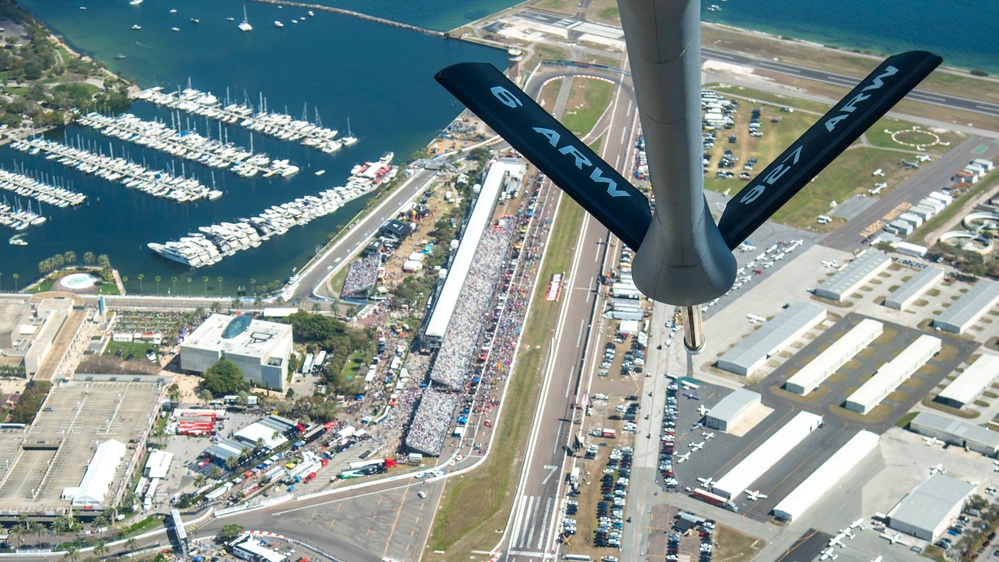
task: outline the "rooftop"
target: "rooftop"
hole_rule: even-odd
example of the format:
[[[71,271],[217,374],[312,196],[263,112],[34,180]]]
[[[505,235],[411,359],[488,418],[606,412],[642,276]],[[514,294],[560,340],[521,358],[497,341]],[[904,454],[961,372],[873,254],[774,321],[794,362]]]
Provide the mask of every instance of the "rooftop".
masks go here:
[[[292,331],[292,325],[265,321],[251,318],[247,316],[231,316],[220,314],[212,314],[208,319],[184,340],[183,345],[196,348],[225,351],[242,355],[260,357],[268,356],[272,346],[281,336]]]

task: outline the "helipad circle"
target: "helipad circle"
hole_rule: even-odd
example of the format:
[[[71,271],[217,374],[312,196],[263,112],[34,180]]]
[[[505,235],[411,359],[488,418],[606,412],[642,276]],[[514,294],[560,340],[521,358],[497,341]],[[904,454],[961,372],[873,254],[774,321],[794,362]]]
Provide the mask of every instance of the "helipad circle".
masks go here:
[[[91,288],[98,282],[99,278],[89,273],[74,273],[63,277],[59,280],[59,284],[65,288],[71,290],[82,290]]]

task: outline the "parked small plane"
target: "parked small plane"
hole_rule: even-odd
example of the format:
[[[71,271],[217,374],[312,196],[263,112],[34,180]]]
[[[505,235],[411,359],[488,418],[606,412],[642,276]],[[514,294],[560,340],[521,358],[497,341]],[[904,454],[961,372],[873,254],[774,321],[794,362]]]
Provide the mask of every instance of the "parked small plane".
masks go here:
[[[704,488],[709,489],[710,489],[713,484],[717,482],[711,478],[700,478],[700,477],[696,479],[701,483]]]
[[[883,169],[879,168],[872,173],[873,176],[877,176],[884,177],[885,175]]]
[[[764,499],[768,497],[767,495],[763,494],[758,490],[751,490],[747,489],[745,491],[750,501],[755,501],[759,499]]]
[[[684,396],[689,399],[699,400],[700,399],[696,392],[692,392],[688,393],[683,393],[683,397]]]
[[[706,441],[711,439],[715,436],[714,432],[702,432],[702,436],[705,437]]]
[[[946,468],[941,464],[943,463],[939,463],[935,466],[931,466],[930,469],[930,474],[933,475],[938,473],[943,474],[947,473],[946,472]]]
[[[943,441],[939,439],[934,436],[935,437],[924,437],[923,439],[926,443],[927,446],[932,446],[939,443],[943,443]]]
[[[927,154],[922,154],[924,155],[919,155],[917,156],[917,160],[921,162],[927,162],[932,161],[932,160],[931,156]]]
[[[682,455],[680,455],[676,457],[676,461],[677,463],[681,463],[689,459],[690,455],[690,452],[689,452]]]
[[[875,559],[871,560],[871,562],[883,562],[883,557],[882,555],[878,555]]]
[[[865,527],[863,523],[865,519],[861,518],[849,524],[851,529],[858,528],[860,528],[862,531]]]
[[[840,546],[842,548],[846,546],[842,541],[845,535],[842,533],[838,533],[836,536],[830,539],[827,545],[830,547],[836,546]]]
[[[699,405],[697,410],[698,410],[699,415],[704,416],[709,410],[709,408],[703,405]]]
[[[918,168],[919,166],[919,162],[917,161],[912,162],[905,160],[907,159],[902,158],[901,163],[908,169]]]
[[[820,560],[836,560],[839,556],[833,552],[832,547],[821,552]]]
[[[760,323],[765,322],[765,318],[757,315],[751,314],[747,314],[747,318],[751,323],[756,324]]]
[[[888,540],[890,544],[896,544],[896,543],[907,546],[909,544],[901,539],[901,533],[897,532],[893,535],[886,532],[881,534],[880,537]]]
[[[828,261],[822,261],[823,266],[829,268],[833,268],[838,267],[838,264],[836,260],[832,260]]]
[[[705,442],[703,441],[701,442],[697,443],[693,443],[689,446],[691,447],[691,451],[697,451],[704,447]]]

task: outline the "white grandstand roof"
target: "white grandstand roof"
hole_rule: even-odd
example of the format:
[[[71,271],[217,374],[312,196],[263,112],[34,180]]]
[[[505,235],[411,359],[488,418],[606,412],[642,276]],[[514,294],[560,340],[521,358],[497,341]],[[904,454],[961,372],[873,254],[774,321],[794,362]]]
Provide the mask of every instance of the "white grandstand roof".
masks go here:
[[[168,451],[160,450],[153,450],[149,455],[146,464],[149,478],[166,478],[170,464],[174,455]]]
[[[103,442],[98,446],[92,459],[79,486],[75,488],[66,488],[63,493],[63,499],[71,499],[74,506],[101,506],[117,472],[117,468],[126,452],[126,445],[118,441],[112,439]]]
[[[920,336],[892,360],[882,365],[873,376],[847,398],[847,402],[863,405],[864,414],[896,389],[904,380],[908,378],[931,357],[941,349],[941,339],[924,334]]]
[[[788,379],[787,384],[803,388],[805,395],[821,383],[830,375],[852,358],[858,351],[867,345],[881,334],[883,330],[883,323],[870,319],[864,319],[846,334],[837,340],[818,356],[807,364],[793,376]]]
[[[714,484],[712,491],[727,493],[731,499],[741,494],[755,481],[778,462],[822,422],[822,417],[813,413],[802,411],[759,446]]]
[[[999,376],[999,356],[983,354],[970,366],[943,390],[939,394],[940,399],[947,399],[964,404],[971,402],[984,388],[992,384]]]
[[[871,432],[861,430],[837,451],[788,495],[774,507],[774,513],[779,518],[792,521],[798,518],[832,488],[872,450],[878,446],[880,436]]]
[[[259,438],[265,447],[271,450],[289,441],[283,436],[282,432],[259,422],[255,422],[233,434],[235,438],[248,444],[255,445]]]
[[[504,158],[494,162],[490,168],[476,202],[456,255],[448,272],[446,281],[434,308],[425,333],[427,336],[443,338],[457,303],[458,298],[472,264],[473,257],[483,234],[491,219],[494,206],[507,173],[523,173],[525,166],[522,161]]]

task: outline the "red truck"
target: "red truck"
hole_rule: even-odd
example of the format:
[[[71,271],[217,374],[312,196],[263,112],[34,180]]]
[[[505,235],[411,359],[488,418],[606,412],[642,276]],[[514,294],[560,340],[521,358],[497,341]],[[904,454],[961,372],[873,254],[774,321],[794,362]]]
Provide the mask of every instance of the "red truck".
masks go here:
[[[307,483],[313,480],[316,476],[316,472],[310,472],[307,476],[303,478],[302,483]]]

